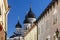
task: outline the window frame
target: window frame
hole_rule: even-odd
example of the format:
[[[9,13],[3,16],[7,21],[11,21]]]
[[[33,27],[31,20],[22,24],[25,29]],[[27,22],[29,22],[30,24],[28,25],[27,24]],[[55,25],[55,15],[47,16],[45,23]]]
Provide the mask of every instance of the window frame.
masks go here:
[[[0,16],[1,14],[1,6],[0,8]]]

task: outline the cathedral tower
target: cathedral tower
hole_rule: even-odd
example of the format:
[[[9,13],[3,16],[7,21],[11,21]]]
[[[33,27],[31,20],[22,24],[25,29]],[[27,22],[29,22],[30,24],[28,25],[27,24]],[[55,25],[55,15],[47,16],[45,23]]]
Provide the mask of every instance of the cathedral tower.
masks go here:
[[[22,34],[22,27],[19,21],[19,19],[15,27],[16,29],[15,34]]]
[[[32,11],[31,6],[28,12],[25,17],[24,23],[24,27],[25,31],[27,31],[32,28],[33,25],[36,20],[36,16],[35,15]]]
[[[15,27],[16,29],[12,36],[10,36],[9,40],[23,40],[22,29],[22,27],[19,21],[19,19]]]
[[[6,37],[7,25],[7,17],[9,9],[8,5],[7,0],[0,0],[0,40],[6,40],[6,38],[4,37]]]

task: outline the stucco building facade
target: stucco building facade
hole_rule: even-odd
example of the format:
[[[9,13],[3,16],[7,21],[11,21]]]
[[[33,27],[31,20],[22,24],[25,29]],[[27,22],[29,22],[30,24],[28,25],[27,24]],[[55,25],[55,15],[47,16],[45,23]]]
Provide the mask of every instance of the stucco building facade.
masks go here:
[[[7,17],[9,8],[8,5],[7,0],[0,0],[0,40],[6,40],[6,38],[4,37],[6,37],[7,25]]]
[[[24,40],[37,40],[37,26],[35,24],[32,29],[29,31],[31,32],[29,32],[24,36]]]

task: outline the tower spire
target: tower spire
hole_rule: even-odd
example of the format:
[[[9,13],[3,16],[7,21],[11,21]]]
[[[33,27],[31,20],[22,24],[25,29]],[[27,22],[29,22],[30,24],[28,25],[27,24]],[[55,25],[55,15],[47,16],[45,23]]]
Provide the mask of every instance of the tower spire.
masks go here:
[[[30,10],[32,7],[32,0],[30,3]]]
[[[18,17],[18,22],[19,20],[19,15]]]
[[[32,0],[30,2],[30,11],[32,7]]]
[[[22,28],[22,27],[19,21],[19,15],[18,17],[18,21],[16,25],[16,28]]]

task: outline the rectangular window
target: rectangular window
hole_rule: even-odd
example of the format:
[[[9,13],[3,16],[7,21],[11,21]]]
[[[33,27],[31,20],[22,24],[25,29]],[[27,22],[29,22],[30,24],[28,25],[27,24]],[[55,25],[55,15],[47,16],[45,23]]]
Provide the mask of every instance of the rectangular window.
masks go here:
[[[53,17],[53,24],[56,24],[57,22],[57,14],[54,14]]]
[[[53,18],[53,24],[56,24],[57,22],[57,16],[58,10],[56,9],[54,9]]]
[[[1,7],[0,9],[0,16],[1,14]]]

